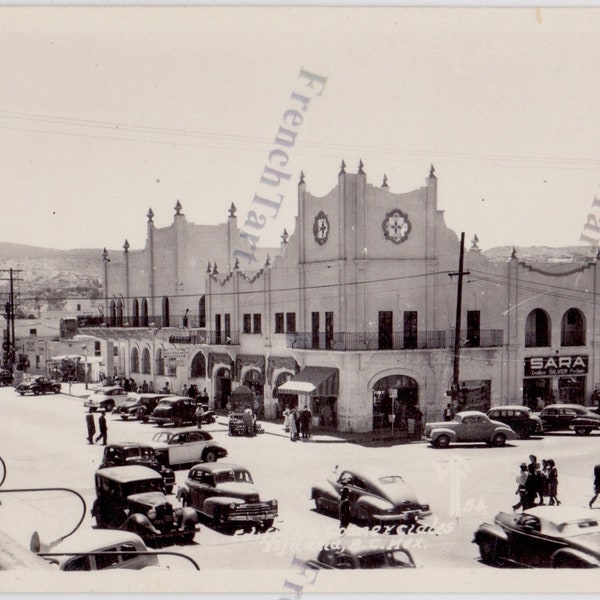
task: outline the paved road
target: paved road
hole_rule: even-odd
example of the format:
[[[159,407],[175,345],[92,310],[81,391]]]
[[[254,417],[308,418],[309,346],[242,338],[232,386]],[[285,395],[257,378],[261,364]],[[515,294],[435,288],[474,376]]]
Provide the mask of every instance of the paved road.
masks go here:
[[[273,531],[267,533],[228,535],[203,526],[194,545],[174,548],[192,556],[205,571],[227,568],[264,568],[289,569],[296,555],[309,556],[321,544],[337,535],[337,519],[316,513],[309,497],[311,485],[322,479],[337,463],[372,462],[388,465],[391,473],[400,473],[414,487],[420,500],[431,505],[436,535],[402,536],[412,546],[416,562],[423,567],[457,567],[471,569],[491,569],[479,563],[477,548],[471,541],[474,528],[500,510],[509,510],[516,498],[514,479],[520,463],[533,453],[539,458],[554,458],[559,469],[559,496],[563,503],[584,506],[590,497],[593,465],[600,461],[600,433],[580,438],[570,433],[514,442],[502,448],[473,445],[437,450],[424,443],[378,448],[342,443],[291,443],[287,438],[268,434],[251,438],[230,438],[221,423],[207,427],[229,450],[229,460],[249,468],[263,496],[278,498],[280,513]],[[102,445],[87,445],[83,401],[79,398],[64,395],[18,396],[11,387],[0,390],[0,455],[6,463],[8,472],[3,488],[42,487],[71,487],[83,495],[90,508],[94,498],[93,475],[101,459]],[[0,529],[27,545],[34,529],[46,540],[62,536],[74,526],[81,514],[80,501],[61,492],[47,492],[43,494],[1,494]],[[124,422],[111,414],[108,418],[109,441],[146,441],[157,431],[154,426],[133,421]],[[182,484],[187,472],[176,471],[177,483]],[[87,513],[83,527],[93,527],[91,517]],[[351,526],[354,532],[364,532],[359,527]]]

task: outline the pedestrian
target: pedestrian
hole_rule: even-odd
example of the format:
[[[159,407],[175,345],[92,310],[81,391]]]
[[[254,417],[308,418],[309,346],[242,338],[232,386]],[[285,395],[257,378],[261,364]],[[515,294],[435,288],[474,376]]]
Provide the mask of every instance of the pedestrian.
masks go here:
[[[534,506],[536,498],[539,494],[539,505],[544,505],[543,486],[543,477],[541,471],[540,465],[537,461],[537,457],[534,455],[530,455],[528,469],[531,481],[528,480],[528,489],[533,495],[530,506]]]
[[[170,394],[170,386],[169,381],[166,381],[163,387],[162,392],[163,393]]]
[[[95,422],[93,414],[93,410],[90,408],[88,413],[86,415],[86,420],[87,430],[88,435],[87,437],[89,445],[94,443],[93,437],[96,432]]]
[[[594,465],[594,495],[589,502],[589,507],[592,508],[592,505],[600,494],[600,464]]]
[[[339,515],[340,533],[344,534],[348,527],[350,523],[350,504],[349,489],[345,484],[341,491],[339,506]]]
[[[290,440],[294,442],[296,441],[297,435],[296,413],[296,409],[294,406],[291,410],[289,417],[289,426]]]
[[[526,462],[520,465],[520,470],[516,477],[517,489],[515,494],[519,495],[519,502],[512,506],[514,512],[519,508],[525,509],[528,508],[527,503],[527,493],[526,484],[529,476]]]
[[[453,413],[452,408],[450,403],[448,403],[446,408],[444,409],[443,418],[444,416],[444,421],[451,421],[453,417]]]
[[[196,420],[197,424],[197,428],[200,429],[202,428],[202,420],[204,413],[203,407],[200,401],[197,405],[195,413]]]
[[[558,472],[555,463],[554,459],[549,459],[547,462],[549,468],[547,476],[548,486],[549,505],[560,505],[561,503],[557,496],[558,476]]]
[[[181,391],[181,396],[188,397],[188,388],[186,384],[185,383]]]
[[[150,381],[148,384],[148,392],[150,393],[154,393],[154,385],[153,381]]]
[[[302,421],[303,434],[305,439],[310,438],[311,433],[311,429],[312,413],[306,404],[302,411],[301,417]]]
[[[106,413],[102,412],[99,419],[99,435],[94,439],[97,443],[102,437],[102,445],[107,445],[107,424],[105,414]]]
[[[148,385],[145,379],[144,378],[142,385],[142,393],[147,393],[148,391]]]
[[[252,411],[250,408],[246,408],[243,415],[243,423],[244,435],[250,437],[254,437],[254,419]]]
[[[284,417],[283,424],[283,429],[287,432],[289,432],[290,426],[289,427],[290,415],[290,411],[287,405],[283,412],[283,419]]]

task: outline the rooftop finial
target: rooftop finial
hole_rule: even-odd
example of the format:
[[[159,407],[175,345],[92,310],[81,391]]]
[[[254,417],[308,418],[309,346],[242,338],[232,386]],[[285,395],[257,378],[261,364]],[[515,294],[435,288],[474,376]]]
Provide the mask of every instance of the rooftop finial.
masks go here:
[[[387,176],[385,173],[383,177],[383,182],[381,186],[383,188],[387,188],[389,187],[387,182],[388,180]]]
[[[281,237],[282,241],[283,244],[287,244],[289,236],[287,229],[284,228],[284,229],[283,233]]]
[[[108,257],[108,253],[106,248],[104,248],[102,254],[103,260],[106,262],[110,262],[110,260]]]
[[[515,246],[513,246],[512,249],[511,255],[511,259],[516,259],[517,257],[517,252]]]
[[[266,267],[270,267],[271,266],[271,262],[270,257],[267,253],[267,256],[265,264]]]
[[[179,200],[177,200],[175,207],[174,207],[176,215],[180,215],[181,214],[182,206]]]
[[[211,273],[212,272],[212,268],[210,260],[207,265],[207,269],[206,271],[207,273]]]
[[[362,159],[359,159],[358,173],[360,174],[364,174],[364,165]]]
[[[344,160],[342,159],[340,171],[339,175],[340,174],[344,174],[346,171],[345,172],[346,165]]]
[[[596,254],[596,260],[600,260],[600,245],[597,249]]]
[[[235,217],[235,212],[236,214],[237,209],[233,202],[232,202],[230,207],[229,210],[229,216],[231,217]]]
[[[238,271],[240,267],[239,263],[239,259],[237,256],[235,262],[234,267],[234,271]]]
[[[126,238],[125,241],[123,245],[124,251],[126,253],[127,253],[130,246],[128,241]]]
[[[215,261],[212,273],[214,275],[218,274],[218,271],[217,264]]]
[[[300,185],[305,183],[305,175],[303,171],[301,170],[299,182],[299,186]]]
[[[151,208],[150,207],[147,214],[148,222],[153,222],[154,213],[153,212]]]
[[[479,250],[478,244],[479,240],[477,234],[474,234],[473,238],[471,241],[472,246],[471,247],[472,250]]]
[[[435,168],[433,164],[431,163],[429,175],[429,178],[436,178],[435,173]]]

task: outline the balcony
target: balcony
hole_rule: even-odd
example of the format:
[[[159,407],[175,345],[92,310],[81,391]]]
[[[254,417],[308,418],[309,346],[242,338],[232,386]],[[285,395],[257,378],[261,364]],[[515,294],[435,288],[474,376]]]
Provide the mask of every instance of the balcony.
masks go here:
[[[466,348],[486,348],[501,347],[503,344],[503,330],[499,329],[495,329],[491,330],[480,330],[477,332],[473,332],[461,331],[461,347]],[[448,346],[453,348],[454,342],[455,330],[450,330],[448,333]]]
[[[188,314],[172,314],[167,317],[160,315],[149,315],[145,316],[137,315],[122,315],[110,316],[106,319],[103,317],[78,317],[78,327],[96,327],[101,326],[127,328],[150,328],[183,327],[196,328],[200,327],[200,320],[198,315]]]
[[[438,349],[446,347],[446,331],[426,331],[419,332],[414,336],[405,336],[404,333],[397,332],[381,335],[377,332],[335,332],[329,335],[322,333],[314,334],[310,332],[287,333],[286,344],[288,348],[300,349],[344,351],[388,350]]]

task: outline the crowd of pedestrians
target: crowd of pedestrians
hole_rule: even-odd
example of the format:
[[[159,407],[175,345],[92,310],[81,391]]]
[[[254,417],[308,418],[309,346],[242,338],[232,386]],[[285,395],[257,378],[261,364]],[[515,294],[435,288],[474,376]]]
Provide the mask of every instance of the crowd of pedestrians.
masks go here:
[[[290,433],[290,439],[293,443],[299,439],[307,440],[311,437],[312,411],[311,411],[306,404],[300,411],[297,407],[287,408],[284,411],[284,429]]]
[[[511,507],[515,511],[519,509],[526,510],[534,506],[540,506],[546,504],[545,500],[547,497],[549,506],[560,505],[561,501],[558,498],[558,470],[553,459],[542,460],[542,464],[539,463],[535,455],[529,455],[529,463],[522,463],[516,477],[517,489],[515,493],[519,496],[519,501]]]

